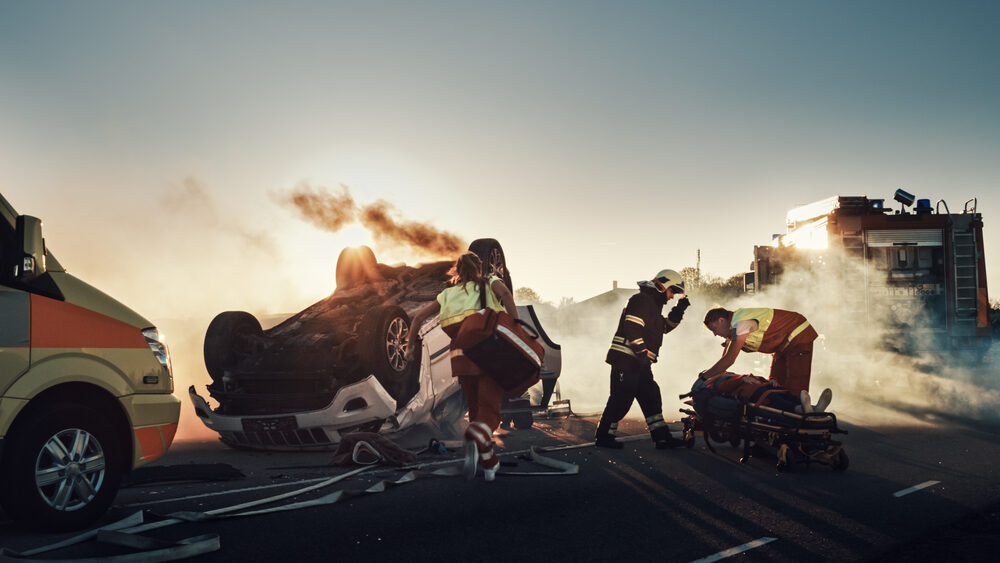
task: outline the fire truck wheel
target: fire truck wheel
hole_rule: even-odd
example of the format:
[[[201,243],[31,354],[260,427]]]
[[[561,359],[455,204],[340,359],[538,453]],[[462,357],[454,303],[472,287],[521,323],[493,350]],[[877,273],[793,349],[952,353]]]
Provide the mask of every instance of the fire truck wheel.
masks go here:
[[[417,379],[419,372],[419,360],[409,361],[405,360],[405,348],[410,323],[410,319],[403,309],[397,306],[377,306],[366,312],[358,326],[358,356],[366,373],[374,374],[379,381],[400,405],[409,400],[416,391]]]
[[[35,410],[19,423],[15,432],[8,437],[0,491],[5,509],[12,518],[38,529],[63,531],[83,527],[102,516],[115,498],[122,477],[123,454],[112,428],[101,413],[87,406],[61,403]]]
[[[348,247],[342,250],[337,260],[336,267],[336,281],[337,289],[349,289],[359,284],[379,278],[376,267],[377,261],[374,252],[367,245],[357,247]]]
[[[501,279],[511,292],[514,290],[502,247],[496,239],[476,239],[469,245],[469,250],[477,255],[482,261],[487,275],[495,275]]]
[[[262,334],[262,329],[258,320],[250,313],[239,311],[229,311],[218,314],[212,321],[207,329],[204,344],[204,357],[207,370],[214,381],[221,379],[226,369],[232,368],[244,357],[252,352],[252,346],[247,337],[258,336]]]

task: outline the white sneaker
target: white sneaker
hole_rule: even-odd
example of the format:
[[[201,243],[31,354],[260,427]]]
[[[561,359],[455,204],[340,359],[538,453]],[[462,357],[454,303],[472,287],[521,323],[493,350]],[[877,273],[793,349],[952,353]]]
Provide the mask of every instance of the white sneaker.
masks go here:
[[[479,455],[478,449],[475,442],[471,440],[465,440],[463,447],[464,458],[462,474],[468,480],[474,479],[477,470]]]
[[[832,400],[832,390],[826,387],[822,392],[814,408],[815,412],[825,412],[829,405]]]
[[[499,463],[491,468],[484,468],[484,478],[486,482],[493,482],[500,466]]]
[[[800,394],[800,400],[802,408],[802,413],[809,413],[813,412],[813,408],[811,402],[811,398],[807,390],[802,390]]]

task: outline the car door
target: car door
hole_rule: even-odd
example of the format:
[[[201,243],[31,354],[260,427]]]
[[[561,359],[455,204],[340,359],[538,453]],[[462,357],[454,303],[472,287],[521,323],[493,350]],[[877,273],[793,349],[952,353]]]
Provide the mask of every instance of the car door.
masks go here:
[[[27,370],[30,362],[30,312],[29,294],[24,291],[0,285],[0,395],[4,392],[19,376]]]

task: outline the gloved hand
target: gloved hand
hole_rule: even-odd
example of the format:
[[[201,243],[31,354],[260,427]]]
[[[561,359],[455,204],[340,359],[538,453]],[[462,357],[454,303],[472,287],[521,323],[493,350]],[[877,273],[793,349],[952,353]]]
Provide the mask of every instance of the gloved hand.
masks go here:
[[[690,302],[686,296],[679,301],[671,310],[667,317],[670,322],[675,324],[680,323],[683,317],[685,309],[690,306]]]

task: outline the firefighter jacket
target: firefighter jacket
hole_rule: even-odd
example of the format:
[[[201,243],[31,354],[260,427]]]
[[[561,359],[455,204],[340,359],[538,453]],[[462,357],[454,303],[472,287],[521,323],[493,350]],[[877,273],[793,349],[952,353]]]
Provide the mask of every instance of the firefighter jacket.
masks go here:
[[[679,325],[688,301],[683,300],[673,307],[667,318],[662,316],[662,307],[666,303],[665,296],[654,289],[640,287],[640,292],[631,297],[623,311],[605,361],[613,366],[646,365],[656,362],[663,336]]]

